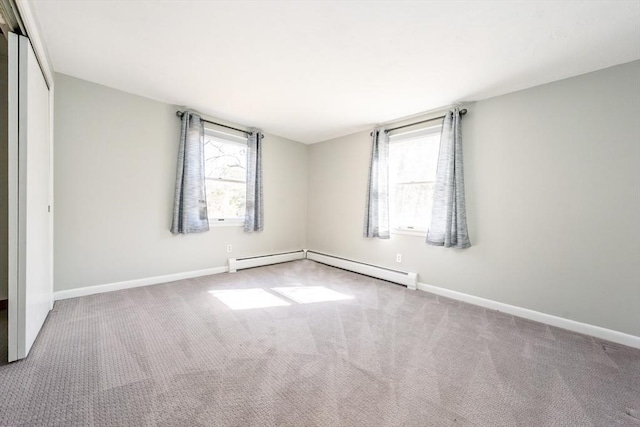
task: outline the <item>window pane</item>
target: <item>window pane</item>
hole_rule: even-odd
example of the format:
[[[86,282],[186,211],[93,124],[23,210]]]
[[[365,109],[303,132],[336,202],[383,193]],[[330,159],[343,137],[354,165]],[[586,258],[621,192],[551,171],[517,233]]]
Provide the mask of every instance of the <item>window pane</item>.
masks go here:
[[[419,184],[396,184],[392,186],[391,191],[392,194],[390,206],[390,213],[392,220],[391,227],[400,228],[410,228],[418,230],[426,230],[429,224],[433,202],[433,183],[423,183]]]
[[[237,183],[212,180],[206,180],[208,214],[209,218],[244,218],[245,214],[246,196],[246,183]]]
[[[211,178],[246,181],[246,145],[231,142],[215,137],[207,135],[205,138],[205,143],[204,147],[205,153],[205,165],[206,177]]]
[[[436,173],[439,144],[439,134],[424,136],[390,143],[390,182],[416,182],[433,181]]]
[[[395,141],[393,135],[391,137],[389,166],[390,196],[390,224],[392,228],[411,229],[425,231],[429,225],[433,199],[433,184],[436,174],[440,137],[439,129],[432,129],[424,133],[412,135],[397,135]]]

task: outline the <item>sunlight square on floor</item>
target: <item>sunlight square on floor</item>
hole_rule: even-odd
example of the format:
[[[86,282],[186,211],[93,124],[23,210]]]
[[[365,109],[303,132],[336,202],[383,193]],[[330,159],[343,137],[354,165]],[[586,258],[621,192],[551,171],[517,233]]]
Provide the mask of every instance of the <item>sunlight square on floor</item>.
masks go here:
[[[272,288],[272,290],[298,303],[302,304],[319,302],[345,300],[353,299],[353,296],[344,294],[327,288],[323,286],[291,286],[289,287],[282,287]]]
[[[252,289],[211,290],[210,293],[226,305],[233,310],[239,310],[255,308],[261,308],[285,306],[289,306],[290,303],[259,288]]]

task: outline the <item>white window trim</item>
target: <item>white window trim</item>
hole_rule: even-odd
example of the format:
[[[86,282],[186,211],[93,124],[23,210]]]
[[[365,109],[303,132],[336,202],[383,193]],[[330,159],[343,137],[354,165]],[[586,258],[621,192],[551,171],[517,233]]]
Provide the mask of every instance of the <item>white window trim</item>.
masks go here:
[[[206,134],[212,136],[221,138],[226,140],[232,142],[243,145],[246,145],[247,137],[245,136],[239,136],[228,132],[213,128],[205,123],[204,130]]]
[[[216,218],[208,218],[210,228],[211,227],[244,227],[244,219],[236,218],[226,218],[222,219]]]
[[[416,137],[436,134],[440,134],[442,129],[442,125],[438,124],[405,131],[404,132],[390,133],[389,138],[389,143],[392,144],[396,142],[400,142],[406,139],[412,139]]]
[[[404,228],[391,228],[390,230],[390,234],[404,235],[416,237],[426,237],[427,231],[427,230],[412,229]]]

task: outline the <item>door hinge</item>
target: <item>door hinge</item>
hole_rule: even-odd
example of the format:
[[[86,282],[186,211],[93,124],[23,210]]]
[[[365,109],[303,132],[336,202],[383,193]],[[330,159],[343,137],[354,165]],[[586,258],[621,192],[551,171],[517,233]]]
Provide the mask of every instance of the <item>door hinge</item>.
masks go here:
[[[51,210],[51,205],[48,205],[48,211],[50,214]]]

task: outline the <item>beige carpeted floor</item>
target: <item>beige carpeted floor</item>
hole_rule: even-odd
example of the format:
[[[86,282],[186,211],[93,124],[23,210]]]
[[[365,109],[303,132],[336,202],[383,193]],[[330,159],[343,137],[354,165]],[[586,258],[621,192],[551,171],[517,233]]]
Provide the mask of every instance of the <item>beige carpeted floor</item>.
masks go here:
[[[640,351],[421,292],[304,260],[290,263],[57,302],[27,360],[0,367],[0,425],[205,426],[435,426],[462,425],[501,426],[587,426],[640,425]],[[298,285],[321,286],[354,298],[345,300],[300,304],[271,289]],[[286,306],[232,310],[219,299],[233,297],[235,293],[211,294],[211,290],[259,289],[230,302],[243,304],[263,302],[261,295]]]

